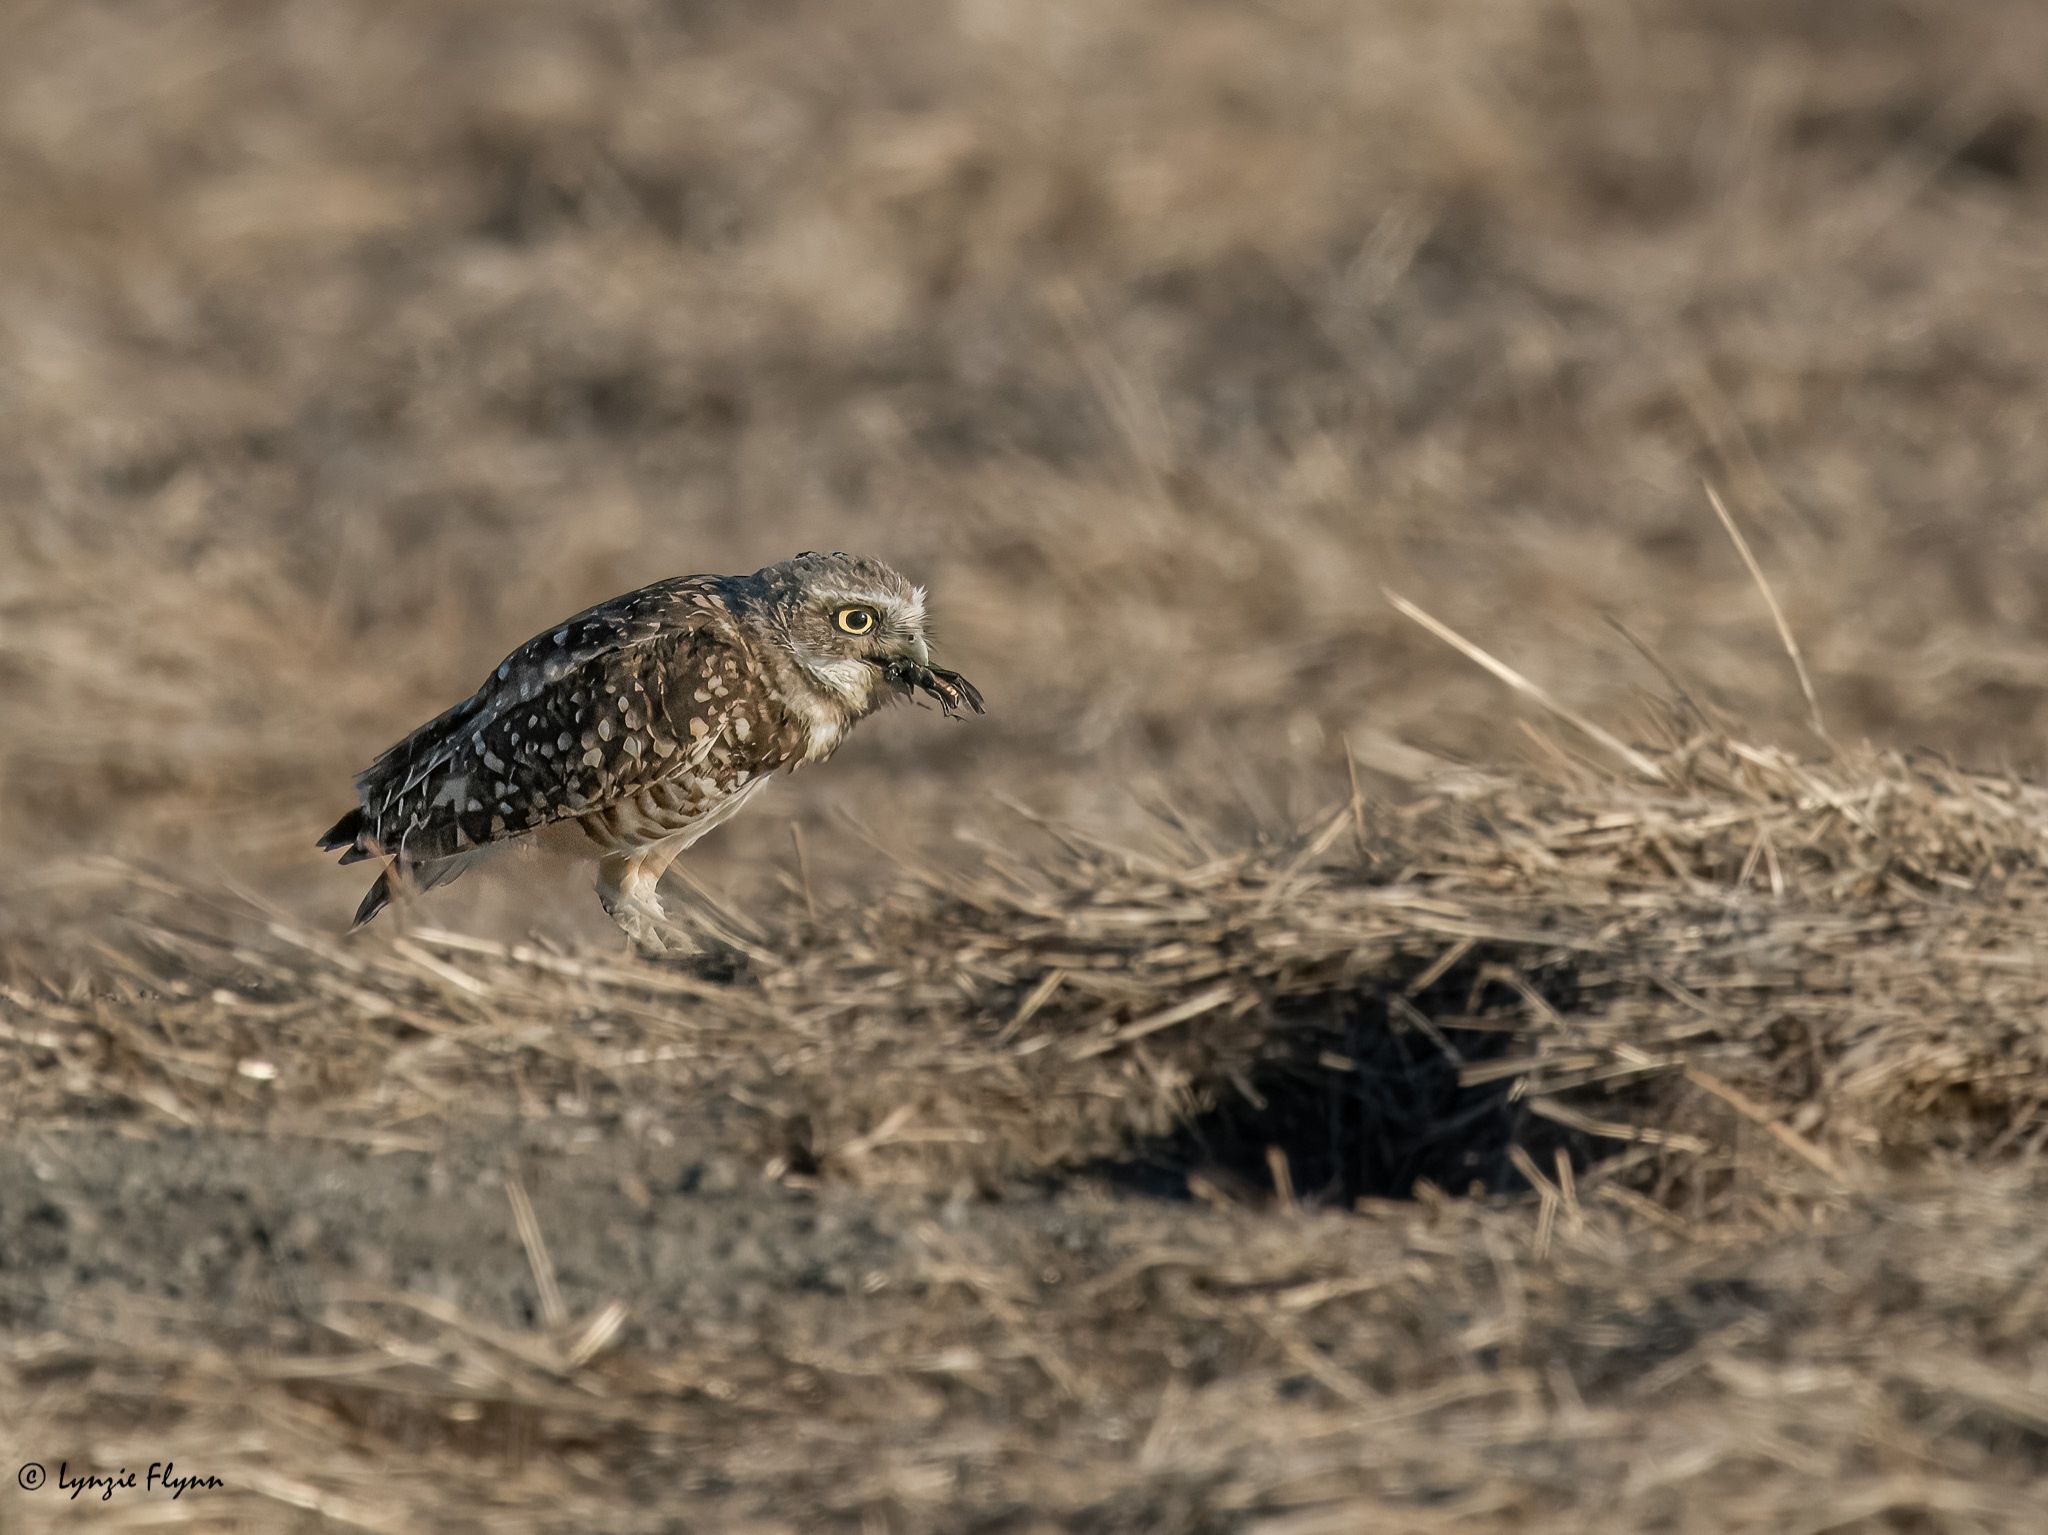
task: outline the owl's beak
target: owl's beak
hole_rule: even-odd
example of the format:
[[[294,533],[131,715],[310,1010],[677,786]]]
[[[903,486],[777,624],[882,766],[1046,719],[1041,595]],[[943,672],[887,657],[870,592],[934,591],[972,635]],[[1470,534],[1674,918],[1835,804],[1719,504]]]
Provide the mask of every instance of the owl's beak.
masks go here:
[[[930,666],[930,652],[926,637],[921,632],[912,635],[908,654],[919,666],[926,667]]]

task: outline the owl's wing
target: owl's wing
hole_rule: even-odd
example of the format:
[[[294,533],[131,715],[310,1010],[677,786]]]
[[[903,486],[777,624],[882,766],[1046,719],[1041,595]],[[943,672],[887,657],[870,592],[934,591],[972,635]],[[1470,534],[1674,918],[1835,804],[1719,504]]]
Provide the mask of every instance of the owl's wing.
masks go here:
[[[401,868],[453,859],[562,819],[598,811],[684,770],[719,744],[716,723],[727,710],[707,703],[699,716],[671,709],[670,700],[700,696],[721,706],[758,677],[757,665],[710,579],[686,578],[641,589],[588,610],[514,650],[473,695],[423,726],[382,754],[356,781],[361,808],[330,831],[321,845],[345,848],[344,863],[379,853],[396,855]]]

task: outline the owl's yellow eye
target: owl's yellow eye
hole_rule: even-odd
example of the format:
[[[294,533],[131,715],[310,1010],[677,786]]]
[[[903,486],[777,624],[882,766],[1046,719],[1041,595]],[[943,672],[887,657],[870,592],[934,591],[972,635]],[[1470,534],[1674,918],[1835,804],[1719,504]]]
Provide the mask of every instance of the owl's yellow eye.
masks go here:
[[[835,624],[841,632],[856,636],[863,636],[872,632],[877,625],[878,616],[874,609],[864,606],[850,606],[839,609],[834,616]]]

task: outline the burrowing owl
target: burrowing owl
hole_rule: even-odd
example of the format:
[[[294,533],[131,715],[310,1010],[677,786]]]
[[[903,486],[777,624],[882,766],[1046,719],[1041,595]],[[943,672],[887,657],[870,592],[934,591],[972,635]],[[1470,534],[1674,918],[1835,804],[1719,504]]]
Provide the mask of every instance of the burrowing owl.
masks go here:
[[[355,781],[360,803],[319,840],[346,864],[378,855],[390,860],[354,915],[358,927],[388,904],[394,874],[425,890],[444,883],[497,846],[574,821],[598,862],[597,890],[606,909],[637,947],[657,951],[689,945],[665,920],[656,885],[679,853],[741,809],[776,770],[827,759],[855,724],[889,698],[923,690],[951,716],[961,705],[982,713],[981,695],[964,677],[930,664],[923,591],[879,561],[847,554],[807,552],[744,577],[693,576],[655,583],[591,608],[514,650],[474,694],[390,747]]]

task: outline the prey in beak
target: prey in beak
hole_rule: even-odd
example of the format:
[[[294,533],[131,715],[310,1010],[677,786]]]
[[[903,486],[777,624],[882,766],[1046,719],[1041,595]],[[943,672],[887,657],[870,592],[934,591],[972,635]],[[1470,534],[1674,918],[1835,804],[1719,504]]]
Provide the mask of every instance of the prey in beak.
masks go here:
[[[947,718],[960,718],[963,707],[978,715],[985,714],[983,698],[979,690],[960,673],[907,656],[892,656],[877,663],[888,682],[906,693],[921,693],[933,699]]]

